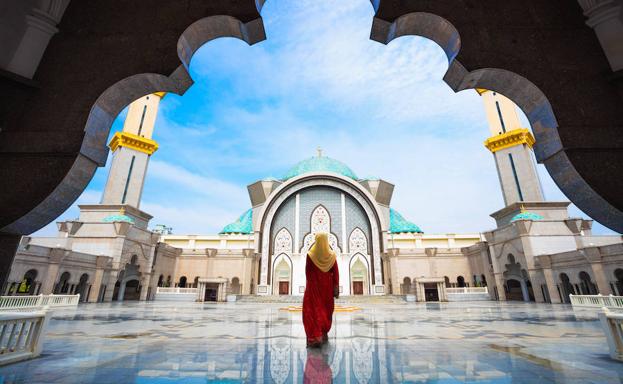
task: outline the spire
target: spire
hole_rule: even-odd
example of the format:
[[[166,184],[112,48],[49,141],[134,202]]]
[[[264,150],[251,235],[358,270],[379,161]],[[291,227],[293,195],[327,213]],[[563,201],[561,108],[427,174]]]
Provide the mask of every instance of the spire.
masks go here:
[[[319,145],[316,150],[317,150],[318,156],[318,157],[322,157],[322,149]]]

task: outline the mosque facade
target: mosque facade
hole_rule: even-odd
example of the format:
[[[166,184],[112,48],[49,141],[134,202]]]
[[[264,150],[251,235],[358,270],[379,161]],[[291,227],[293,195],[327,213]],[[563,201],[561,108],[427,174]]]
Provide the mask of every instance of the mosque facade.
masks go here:
[[[569,217],[568,202],[548,202],[544,198],[532,153],[533,137],[528,129],[522,128],[514,104],[503,96],[491,91],[479,90],[485,105],[491,135],[484,145],[491,151],[499,176],[505,207],[492,214],[497,226],[490,231],[461,234],[429,234],[392,207],[393,183],[379,178],[359,178],[349,166],[321,153],[297,163],[280,179],[262,179],[248,185],[249,209],[219,233],[210,235],[172,235],[164,226],[154,231],[147,227],[152,216],[140,209],[142,189],[150,158],[159,145],[151,139],[161,94],[147,95],[131,105],[122,131],[115,134],[110,144],[114,156],[101,204],[81,205],[78,220],[58,222],[59,235],[52,238],[23,237],[4,294],[79,293],[82,301],[92,302],[154,299],[157,287],[196,288],[197,301],[223,301],[228,295],[299,296],[304,294],[306,254],[317,232],[326,232],[337,255],[341,295],[408,295],[418,301],[447,301],[456,298],[456,288],[480,287],[485,299],[560,303],[569,301],[569,294],[623,294],[623,244],[621,236],[592,236],[592,221]]]

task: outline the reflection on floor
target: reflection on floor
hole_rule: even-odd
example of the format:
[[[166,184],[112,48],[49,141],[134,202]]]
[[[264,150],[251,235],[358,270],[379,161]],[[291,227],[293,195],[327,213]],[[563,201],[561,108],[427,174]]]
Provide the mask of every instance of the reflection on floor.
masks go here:
[[[305,374],[314,382],[361,383],[425,382],[430,383],[476,382],[480,383],[619,382],[623,381],[623,365],[609,359],[607,344],[595,316],[575,315],[568,305],[511,304],[487,302],[435,304],[360,305],[360,311],[336,313],[328,347],[318,352],[307,352],[300,312],[281,311],[282,304],[225,303],[221,304],[136,302],[124,304],[83,304],[74,310],[57,311],[51,320],[42,358],[0,368],[0,383],[194,383],[217,382],[280,383],[303,382]]]

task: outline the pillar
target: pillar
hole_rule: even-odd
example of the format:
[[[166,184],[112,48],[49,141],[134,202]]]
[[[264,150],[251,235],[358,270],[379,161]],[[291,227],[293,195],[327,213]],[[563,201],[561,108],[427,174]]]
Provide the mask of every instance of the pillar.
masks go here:
[[[96,261],[96,269],[94,278],[90,292],[87,301],[93,303],[97,302],[100,295],[103,280],[104,268],[109,258],[105,256],[97,256]]]
[[[614,72],[623,70],[623,45],[621,41],[623,34],[623,19],[621,16],[621,3],[615,0],[577,0],[584,10],[584,14],[587,18],[586,23],[589,27],[593,28],[612,69]]]
[[[597,284],[598,293],[603,295],[607,295],[611,294],[616,295],[616,293],[612,291],[607,277],[603,269],[603,266],[601,262],[597,263],[591,263],[591,267],[595,280],[596,286]]]
[[[497,288],[498,296],[500,301],[506,301],[506,297],[504,287],[504,280],[502,274],[503,273],[495,273],[494,275],[495,283]]]
[[[530,280],[532,284],[533,292],[533,293],[535,297],[535,301],[538,303],[542,303],[546,302],[541,289],[541,285],[543,284],[543,279],[538,275],[537,271],[533,270],[529,272]]]
[[[147,300],[147,296],[149,289],[150,277],[151,276],[147,275],[143,277],[141,284],[141,288],[139,300],[143,301]]]
[[[26,28],[19,44],[11,60],[6,68],[9,71],[27,78],[32,78],[38,66],[52,36],[58,32],[56,26],[59,22],[70,0],[44,0],[26,16]]]
[[[529,294],[526,281],[523,279],[521,279],[520,282],[521,289],[524,302],[529,302],[530,300]]]
[[[16,252],[20,243],[21,235],[0,233],[0,288],[6,286],[7,282]]]
[[[118,292],[117,301],[123,301],[127,281],[124,278],[124,280],[120,282],[119,290]]]
[[[47,272],[43,281],[42,282],[41,294],[45,294],[44,295],[53,293],[56,282],[57,281],[60,264],[65,254],[65,250],[61,248],[51,248],[49,256],[49,262]]]

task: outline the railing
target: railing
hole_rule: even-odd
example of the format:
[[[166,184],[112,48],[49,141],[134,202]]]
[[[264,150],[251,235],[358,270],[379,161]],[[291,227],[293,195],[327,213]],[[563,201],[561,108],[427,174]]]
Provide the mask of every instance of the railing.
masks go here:
[[[198,288],[190,288],[168,287],[157,287],[156,293],[179,294],[197,294],[198,290]]]
[[[30,312],[4,312],[0,313],[0,365],[4,365],[36,357],[41,354],[43,341],[43,335],[45,331],[49,317],[48,312],[46,307],[42,310]]]
[[[80,294],[74,295],[56,295],[52,294],[50,295],[26,296],[0,296],[0,311],[22,310],[29,309],[37,309],[44,306],[55,307],[60,307],[77,306],[80,298]]]
[[[486,287],[462,287],[460,288],[446,288],[446,293],[449,294],[470,294],[481,293],[488,294],[488,288]]]
[[[575,295],[571,294],[569,296],[572,306],[575,307],[602,308],[602,307],[611,308],[623,308],[623,296],[615,296],[611,295],[607,296],[597,295]]]
[[[612,313],[607,308],[603,308],[603,311],[599,313],[599,317],[602,327],[607,339],[611,358],[616,360],[623,361],[623,313]]]

